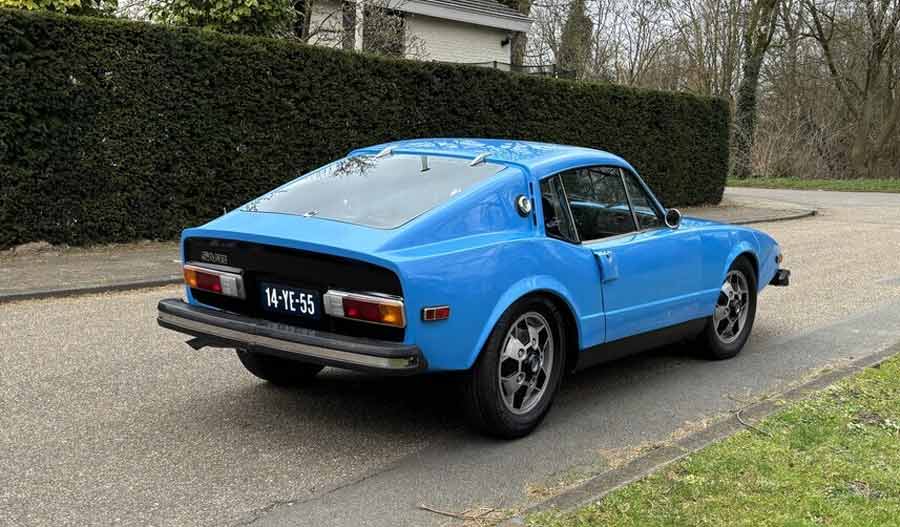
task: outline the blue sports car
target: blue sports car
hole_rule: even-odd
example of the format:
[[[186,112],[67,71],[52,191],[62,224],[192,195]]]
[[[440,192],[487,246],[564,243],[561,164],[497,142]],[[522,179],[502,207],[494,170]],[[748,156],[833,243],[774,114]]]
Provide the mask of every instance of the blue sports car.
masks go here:
[[[546,415],[564,373],[678,340],[689,340],[710,359],[733,358],[745,344],[754,321],[758,292],[766,285],[788,285],[789,271],[780,268],[781,248],[769,235],[753,229],[690,218],[663,207],[630,164],[611,153],[585,148],[508,140],[422,139],[366,147],[300,177],[200,227],[184,230],[181,241],[187,300],[167,299],[158,304],[158,324],[194,337],[187,343],[196,349],[207,346],[235,349],[242,364],[254,375],[280,386],[310,381],[325,365],[390,374],[460,371],[464,404],[469,420],[484,433],[509,438],[527,435]]]

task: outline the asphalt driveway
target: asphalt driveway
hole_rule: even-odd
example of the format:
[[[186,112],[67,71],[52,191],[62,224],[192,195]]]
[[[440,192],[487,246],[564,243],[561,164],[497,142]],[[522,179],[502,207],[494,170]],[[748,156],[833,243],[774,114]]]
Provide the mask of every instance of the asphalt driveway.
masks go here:
[[[635,449],[701,426],[706,420],[743,405],[742,401],[778,390],[822,368],[884,349],[900,340],[900,195],[733,189],[728,195],[757,196],[820,207],[817,217],[787,222],[756,225],[781,241],[794,280],[790,288],[770,288],[761,296],[755,331],[745,352],[735,360],[713,363],[693,359],[686,349],[666,349],[596,368],[569,378],[547,420],[533,436],[514,442],[491,441],[471,434],[463,427],[450,378],[385,379],[328,369],[314,386],[300,390],[275,389],[247,375],[232,354],[216,350],[190,351],[181,337],[155,327],[155,304],[159,298],[180,294],[177,287],[0,305],[0,525],[445,525],[449,518],[418,509],[420,503],[451,512],[482,506],[497,509],[518,508],[547,495],[555,487],[613,464]]]

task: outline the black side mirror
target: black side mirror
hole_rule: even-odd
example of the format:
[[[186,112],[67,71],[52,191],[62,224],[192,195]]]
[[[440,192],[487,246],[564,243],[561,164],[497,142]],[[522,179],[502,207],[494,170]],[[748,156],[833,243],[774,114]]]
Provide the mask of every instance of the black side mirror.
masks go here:
[[[672,229],[678,229],[680,225],[682,218],[681,212],[678,209],[672,208],[666,210],[665,217],[665,222],[668,227]]]

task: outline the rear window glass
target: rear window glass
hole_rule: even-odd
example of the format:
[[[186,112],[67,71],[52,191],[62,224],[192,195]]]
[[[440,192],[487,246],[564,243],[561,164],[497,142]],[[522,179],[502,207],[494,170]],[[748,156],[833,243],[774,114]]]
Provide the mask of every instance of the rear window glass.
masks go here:
[[[343,159],[308,174],[249,203],[243,210],[253,212],[263,212],[313,216],[378,228],[392,228],[397,227],[447,201],[473,185],[497,173],[505,167],[487,162],[469,167],[470,160],[435,156],[398,154],[377,158],[373,156],[362,156]]]

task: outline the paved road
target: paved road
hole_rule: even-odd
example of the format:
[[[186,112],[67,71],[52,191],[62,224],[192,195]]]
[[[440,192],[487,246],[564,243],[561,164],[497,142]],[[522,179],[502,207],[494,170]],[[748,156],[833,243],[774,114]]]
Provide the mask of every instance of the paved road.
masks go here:
[[[815,218],[759,226],[780,239],[795,280],[791,288],[770,288],[761,296],[757,327],[745,353],[731,361],[713,363],[695,360],[683,349],[662,350],[597,368],[569,378],[553,411],[538,432],[518,442],[498,442],[471,435],[462,425],[449,378],[381,379],[329,369],[312,388],[282,391],[254,381],[228,352],[190,352],[178,335],[158,329],[154,322],[156,299],[179,294],[175,288],[0,305],[0,525],[355,525],[444,525],[448,519],[415,508],[419,503],[454,512],[474,507],[513,508],[524,505],[554,485],[609,466],[638,445],[661,441],[741,405],[739,401],[780,389],[820,368],[882,349],[900,340],[900,195],[772,192],[772,199],[820,206],[823,212]],[[739,189],[728,194],[754,197],[756,189]]]

